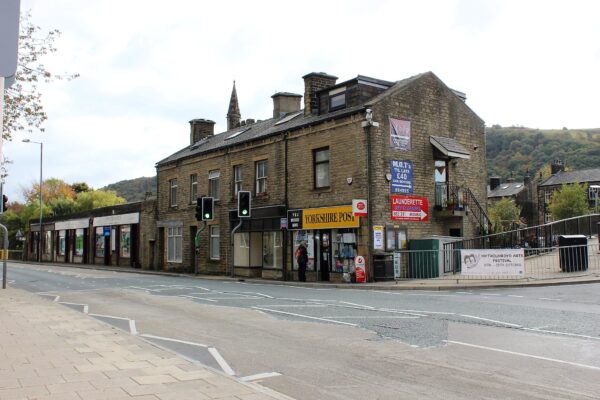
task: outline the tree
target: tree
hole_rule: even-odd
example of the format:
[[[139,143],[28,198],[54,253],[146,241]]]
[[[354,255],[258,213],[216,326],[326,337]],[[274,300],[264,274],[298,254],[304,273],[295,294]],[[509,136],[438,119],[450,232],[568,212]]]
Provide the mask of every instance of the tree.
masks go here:
[[[503,198],[488,209],[489,216],[494,228],[494,232],[504,232],[512,229],[514,223],[518,221],[520,213],[520,210],[513,200],[507,198]]]
[[[588,214],[590,210],[587,199],[587,184],[570,184],[562,185],[558,191],[553,192],[550,200],[549,209],[552,216],[553,220],[559,220]]]
[[[34,128],[44,132],[43,123],[47,118],[42,102],[42,95],[38,88],[39,82],[51,82],[55,80],[70,80],[80,76],[76,74],[56,74],[48,70],[40,61],[42,57],[57,50],[54,46],[54,42],[60,35],[59,30],[52,30],[44,34],[39,26],[34,25],[30,20],[32,16],[28,13],[21,15],[20,26],[18,60],[15,82],[12,87],[5,90],[4,101],[4,121],[2,129],[2,137],[6,140],[11,140],[14,133],[27,129],[31,132]]]
[[[83,192],[78,194],[75,200],[74,207],[74,211],[84,211],[102,207],[126,203],[126,200],[117,196],[116,192],[112,191],[95,190],[93,191]]]
[[[48,178],[42,182],[42,199],[44,203],[50,203],[62,199],[70,199],[74,200],[76,195],[73,187],[62,180],[55,178]],[[34,203],[39,200],[39,183],[33,183],[30,188],[23,188],[22,191],[23,196],[26,200],[26,204]]]

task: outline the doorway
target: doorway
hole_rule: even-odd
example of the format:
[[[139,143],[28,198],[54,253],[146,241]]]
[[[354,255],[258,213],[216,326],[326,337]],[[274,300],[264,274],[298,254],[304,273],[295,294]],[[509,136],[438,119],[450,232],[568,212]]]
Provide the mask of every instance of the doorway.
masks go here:
[[[320,273],[320,281],[329,281],[330,277],[331,259],[331,230],[320,230],[318,234],[316,235],[317,239],[318,259],[319,263],[318,265]]]

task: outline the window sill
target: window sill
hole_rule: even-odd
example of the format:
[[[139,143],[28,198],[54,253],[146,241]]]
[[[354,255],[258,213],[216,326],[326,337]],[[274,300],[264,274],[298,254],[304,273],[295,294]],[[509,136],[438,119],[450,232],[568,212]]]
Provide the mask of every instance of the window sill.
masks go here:
[[[316,188],[311,189],[311,192],[319,193],[324,192],[331,192],[332,190],[332,189],[329,185],[328,187],[324,187]]]

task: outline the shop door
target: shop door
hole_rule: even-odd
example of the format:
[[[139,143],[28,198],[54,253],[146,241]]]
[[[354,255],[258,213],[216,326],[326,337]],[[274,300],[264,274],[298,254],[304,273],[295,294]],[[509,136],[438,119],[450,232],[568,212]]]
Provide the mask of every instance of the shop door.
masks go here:
[[[331,230],[321,230],[319,243],[320,279],[323,281],[329,281],[329,274],[331,263]]]

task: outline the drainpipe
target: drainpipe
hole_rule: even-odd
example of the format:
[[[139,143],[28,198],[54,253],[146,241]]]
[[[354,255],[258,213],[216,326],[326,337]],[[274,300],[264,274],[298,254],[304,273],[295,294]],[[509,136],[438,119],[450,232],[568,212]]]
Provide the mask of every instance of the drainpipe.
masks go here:
[[[361,125],[365,130],[367,145],[367,180],[368,178],[367,187],[367,217],[368,239],[367,243],[368,247],[367,263],[368,267],[368,281],[373,283],[374,277],[374,270],[372,250],[372,209],[373,209],[371,200],[372,172],[372,164],[371,166],[372,158],[371,133],[371,127],[378,127],[380,123],[372,121],[372,109],[368,108],[365,110],[366,114],[366,121],[363,121]]]
[[[289,132],[285,131],[283,135],[284,145],[284,203],[285,207],[286,217],[287,219],[287,211],[289,206],[288,201],[288,140]],[[288,247],[292,248],[288,244],[288,229],[283,230],[283,236],[282,240],[284,244],[282,265],[283,269],[283,280],[286,281],[288,280],[288,272],[287,268],[288,256]],[[288,228],[289,226],[289,220],[288,222]]]

